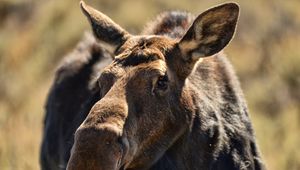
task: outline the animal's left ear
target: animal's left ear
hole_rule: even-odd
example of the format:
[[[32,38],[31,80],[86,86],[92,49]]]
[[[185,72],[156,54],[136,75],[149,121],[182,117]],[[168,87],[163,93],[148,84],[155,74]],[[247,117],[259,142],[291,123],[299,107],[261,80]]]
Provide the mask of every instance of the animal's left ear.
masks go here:
[[[219,6],[214,7],[204,12],[197,17],[192,25],[187,32],[179,42],[178,44],[181,51],[185,60],[196,60],[202,57],[210,56],[215,54],[222,50],[230,41],[234,34],[239,14],[239,6],[235,3],[226,3]]]

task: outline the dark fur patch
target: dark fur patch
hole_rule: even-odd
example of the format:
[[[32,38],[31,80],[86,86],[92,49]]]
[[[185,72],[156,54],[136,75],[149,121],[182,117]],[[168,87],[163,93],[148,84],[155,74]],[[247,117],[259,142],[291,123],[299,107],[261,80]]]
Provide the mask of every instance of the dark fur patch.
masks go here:
[[[73,134],[83,120],[84,120],[90,109],[99,98],[99,90],[94,83],[91,88],[92,77],[95,73],[95,66],[110,62],[111,60],[100,46],[96,44],[94,38],[86,37],[71,54],[65,57],[63,62],[56,72],[56,77],[48,96],[46,107],[46,116],[44,122],[44,132],[41,149],[41,168],[46,170],[49,169],[65,169],[70,155],[70,151],[73,144]]]
[[[195,17],[191,14],[187,12],[177,11],[169,11],[171,12],[166,12],[161,14],[153,21],[149,23],[145,29],[142,34],[148,34],[161,35],[166,36],[172,38],[181,38],[184,34],[194,18]]]
[[[115,62],[122,65],[123,66],[135,66],[143,63],[147,63],[159,59],[156,55],[145,55],[142,53],[138,53],[136,54],[132,54],[125,58],[117,59],[115,59]]]
[[[135,66],[143,63],[147,63],[159,59],[159,57],[153,52],[151,54],[151,51],[154,51],[149,46],[153,45],[156,42],[142,38],[142,40],[141,38],[133,48],[132,46],[131,52],[127,55],[120,58],[115,58],[114,62],[118,64],[120,64],[125,67],[130,66]],[[147,51],[144,50],[147,49]]]

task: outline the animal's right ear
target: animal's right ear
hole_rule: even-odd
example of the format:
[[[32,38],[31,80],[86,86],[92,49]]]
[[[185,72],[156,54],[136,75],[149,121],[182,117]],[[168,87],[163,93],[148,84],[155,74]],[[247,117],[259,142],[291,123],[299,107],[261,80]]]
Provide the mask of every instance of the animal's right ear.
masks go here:
[[[115,52],[117,48],[123,44],[130,36],[130,34],[113,21],[107,16],[93,8],[87,5],[82,1],[80,1],[80,6],[83,12],[88,19],[91,25],[94,34],[99,41],[106,45],[108,50],[113,53]]]

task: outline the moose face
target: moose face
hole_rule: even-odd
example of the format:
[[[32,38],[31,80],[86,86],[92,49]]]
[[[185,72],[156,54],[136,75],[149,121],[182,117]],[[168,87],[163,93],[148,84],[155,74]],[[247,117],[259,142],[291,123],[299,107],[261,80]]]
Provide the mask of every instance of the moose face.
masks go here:
[[[199,58],[210,56],[216,54],[228,44],[234,33],[239,11],[238,5],[232,3],[224,4],[210,9],[199,15],[184,36],[179,39],[172,39],[164,36],[150,35],[132,36],[106,16],[81,2],[81,7],[91,24],[94,34],[101,43],[105,44],[115,57],[112,63],[104,69],[99,78],[99,83],[102,98],[93,106],[84,122],[76,131],[74,144],[68,165],[68,169],[94,169],[105,170],[128,169],[147,169],[157,161],[164,153],[184,132],[188,131],[194,113],[193,106],[192,92],[189,88],[189,82],[185,80],[192,72]]]

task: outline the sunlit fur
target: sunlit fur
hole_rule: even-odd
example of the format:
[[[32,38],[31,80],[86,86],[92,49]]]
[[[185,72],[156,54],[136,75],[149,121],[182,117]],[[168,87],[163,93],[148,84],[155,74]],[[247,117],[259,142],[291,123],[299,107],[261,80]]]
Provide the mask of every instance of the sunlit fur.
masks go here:
[[[63,148],[65,142],[69,142],[73,147],[67,169],[97,169],[101,170],[128,169],[168,169],[172,170],[181,169],[264,169],[256,144],[251,123],[248,114],[248,110],[239,83],[229,62],[221,50],[228,44],[233,35],[238,14],[237,5],[228,3],[211,9],[197,17],[191,28],[194,18],[191,14],[179,12],[171,12],[162,14],[146,28],[142,35],[121,37],[117,38],[125,41],[113,43],[116,48],[112,55],[113,61],[100,70],[92,64],[89,65],[91,71],[86,75],[87,81],[69,81],[67,76],[61,76],[59,72],[48,101],[45,135],[42,156],[44,170],[50,162],[52,169],[57,169],[60,164],[64,169],[69,158],[70,147]],[[63,110],[60,106],[69,107],[69,101],[87,103],[73,98],[61,99],[68,94],[62,91],[55,101],[52,96],[57,96],[60,88],[69,83],[75,83],[70,90],[77,95],[84,95],[87,101],[92,98],[90,103],[71,113],[68,109]],[[50,144],[52,135],[46,135],[54,131],[48,127],[55,125],[55,118],[59,119],[63,115],[72,121],[61,121],[63,128],[56,128],[59,133],[55,144]],[[86,58],[88,64],[96,56],[96,63],[102,63],[104,52],[92,56],[94,47],[85,50],[91,57]],[[82,93],[76,90],[75,85],[86,82],[84,87],[95,89],[92,94]],[[229,22],[224,26],[210,27],[209,22],[221,18]],[[55,154],[51,155],[46,148],[52,145],[62,149],[56,149],[56,153],[59,158],[64,152],[68,153],[62,159],[56,159]],[[158,81],[164,76],[168,77],[167,89],[158,88]],[[65,71],[78,73],[83,72],[73,67],[66,67]],[[212,35],[207,37],[205,33],[200,36],[196,35],[200,28]],[[184,43],[195,41],[197,45],[192,48]],[[91,75],[96,75],[100,72],[97,83],[92,80]],[[106,28],[101,25],[91,25],[99,30]],[[77,127],[74,143],[72,136]],[[81,118],[76,120],[73,115],[77,115]],[[199,24],[208,26],[199,28]],[[221,30],[211,30],[213,27]],[[109,41],[113,41],[107,34]],[[110,26],[115,24],[110,22]],[[97,37],[98,32],[94,32]],[[215,36],[219,38],[210,38]]]

